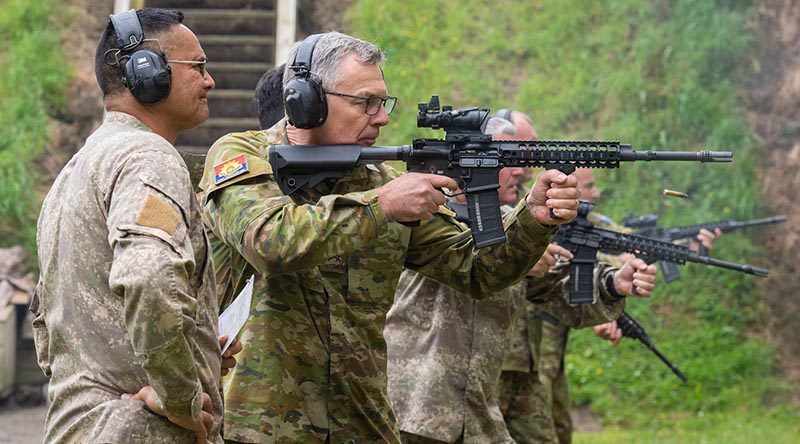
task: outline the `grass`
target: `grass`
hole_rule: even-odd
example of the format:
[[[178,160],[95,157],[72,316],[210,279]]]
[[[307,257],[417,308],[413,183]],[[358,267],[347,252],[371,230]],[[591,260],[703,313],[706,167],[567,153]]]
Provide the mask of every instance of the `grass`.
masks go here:
[[[438,92],[444,105],[521,109],[532,115],[541,138],[622,140],[638,149],[681,150],[714,149],[734,152],[734,164],[626,164],[617,170],[598,172],[598,184],[606,190],[596,209],[618,220],[628,213],[659,213],[664,225],[686,224],[727,218],[746,219],[769,214],[761,207],[754,160],[757,154],[735,86],[746,68],[752,41],[747,25],[755,10],[752,1],[622,0],[603,2],[580,0],[493,1],[490,6],[478,0],[384,2],[376,0],[355,0],[348,12],[349,31],[384,48],[389,58],[384,70],[390,93],[399,97],[398,106],[379,143],[387,145],[407,143],[414,137],[442,137],[443,133],[415,128],[416,105]],[[756,278],[715,268],[692,265],[682,268],[682,280],[658,288],[651,302],[633,301],[628,305],[659,346],[690,378],[685,387],[645,348],[628,340],[616,350],[585,332],[573,333],[568,360],[572,397],[577,405],[591,404],[605,423],[631,429],[656,442],[664,437],[647,429],[664,430],[665,423],[654,422],[653,417],[679,418],[676,427],[688,427],[684,442],[702,441],[702,428],[708,426],[726,437],[734,435],[734,423],[749,427],[749,412],[760,412],[769,399],[782,399],[790,389],[774,375],[774,349],[754,337],[759,328],[761,296],[753,284]],[[732,262],[759,264],[760,249],[745,232],[727,235],[716,244],[713,255]],[[690,199],[661,198],[663,187],[688,192]],[[716,419],[694,431],[691,419],[700,416]],[[772,432],[752,423],[755,442]]]
[[[573,440],[574,444],[611,444],[626,443],[649,444],[682,444],[686,443],[705,444],[717,443],[734,444],[768,443],[775,444],[793,444],[800,441],[800,415],[797,411],[786,408],[778,408],[770,410],[751,411],[743,409],[737,409],[723,413],[716,413],[683,417],[669,417],[664,414],[657,426],[623,429],[617,427],[607,428],[599,433],[576,433]]]
[[[31,254],[35,251],[35,226],[41,198],[34,191],[37,178],[37,156],[42,153],[48,139],[48,112],[64,106],[66,89],[71,75],[60,46],[61,9],[55,0],[31,2],[23,0],[4,0],[0,9],[0,176],[2,180],[0,189],[0,247],[23,244]]]

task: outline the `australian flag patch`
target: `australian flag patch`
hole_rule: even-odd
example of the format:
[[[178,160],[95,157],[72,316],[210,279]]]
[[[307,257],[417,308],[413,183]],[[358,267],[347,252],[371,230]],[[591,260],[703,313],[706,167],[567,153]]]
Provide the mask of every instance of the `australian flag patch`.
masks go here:
[[[224,161],[214,166],[213,168],[215,176],[214,180],[215,186],[227,180],[240,175],[248,171],[248,166],[244,153],[233,158]]]

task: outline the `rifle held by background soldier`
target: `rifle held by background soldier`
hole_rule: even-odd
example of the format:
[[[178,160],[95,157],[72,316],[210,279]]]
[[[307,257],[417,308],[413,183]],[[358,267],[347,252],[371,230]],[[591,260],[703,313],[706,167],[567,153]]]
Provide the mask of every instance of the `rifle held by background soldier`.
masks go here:
[[[658,227],[658,215],[650,214],[639,216],[630,214],[622,220],[624,225],[635,230],[635,234],[667,242],[673,242],[679,240],[696,238],[702,228],[711,231],[719,229],[724,233],[744,228],[785,222],[788,217],[784,215],[741,221],[731,219],[690,225],[667,227]],[[679,279],[680,275],[676,264],[666,261],[660,261],[659,263],[664,281],[668,283]],[[701,246],[700,254],[708,255]]]
[[[554,242],[571,251],[574,256],[570,262],[570,304],[592,303],[594,299],[593,286],[593,271],[597,260],[596,256],[598,252],[616,255],[623,253],[632,253],[649,264],[659,260],[664,260],[678,264],[692,262],[715,266],[763,277],[768,276],[768,270],[748,265],[742,265],[708,257],[693,251],[687,247],[636,235],[623,233],[596,227],[588,221],[587,216],[594,206],[591,202],[581,201],[576,218],[568,224],[561,225]]]
[[[666,364],[675,375],[683,382],[687,382],[687,377],[673,364],[657,349],[641,325],[631,316],[627,312],[623,312],[621,316],[617,320],[617,325],[621,330],[623,336],[638,340],[654,353],[660,360]]]

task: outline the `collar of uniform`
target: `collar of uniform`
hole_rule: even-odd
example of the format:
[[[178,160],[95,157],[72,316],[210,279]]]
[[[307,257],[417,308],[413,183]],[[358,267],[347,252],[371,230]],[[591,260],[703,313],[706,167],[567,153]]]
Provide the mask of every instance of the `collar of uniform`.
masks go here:
[[[134,116],[123,112],[117,111],[107,111],[104,119],[104,123],[118,123],[124,125],[131,126],[145,131],[154,132],[147,125]]]

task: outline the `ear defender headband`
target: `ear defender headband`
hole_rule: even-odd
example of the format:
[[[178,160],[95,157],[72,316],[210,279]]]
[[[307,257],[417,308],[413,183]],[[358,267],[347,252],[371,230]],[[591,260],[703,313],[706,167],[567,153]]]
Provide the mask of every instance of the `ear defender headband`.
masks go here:
[[[315,34],[308,37],[301,43],[289,68],[294,71],[295,77],[288,82],[284,89],[284,106],[289,123],[297,128],[308,129],[319,127],[325,122],[328,112],[327,100],[321,82],[312,75],[311,64],[314,49],[317,42],[323,34]]]
[[[494,116],[508,121],[513,123],[512,118],[512,114],[513,110],[507,108],[501,109],[494,115]]]
[[[158,53],[147,49],[140,49],[128,55],[145,41],[143,31],[136,11],[132,9],[119,14],[113,14],[109,16],[116,35],[116,49],[109,52],[115,51],[113,63],[108,61],[108,52],[106,54],[106,64],[121,66],[123,83],[140,103],[147,104],[157,103],[168,96],[171,84],[171,70],[162,51]]]

